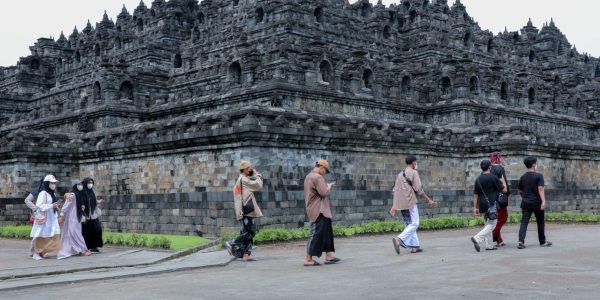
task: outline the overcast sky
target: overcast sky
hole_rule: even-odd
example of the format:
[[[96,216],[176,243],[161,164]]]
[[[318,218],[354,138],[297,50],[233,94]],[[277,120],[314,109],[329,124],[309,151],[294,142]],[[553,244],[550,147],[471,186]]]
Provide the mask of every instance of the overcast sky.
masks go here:
[[[39,37],[51,37],[58,38],[62,29],[67,37],[72,31],[75,24],[81,31],[89,18],[93,25],[100,20],[105,9],[110,17],[115,20],[124,3],[130,12],[139,4],[139,0],[18,0],[3,1],[0,13],[0,66],[14,65],[20,57],[30,54],[28,47],[32,45]],[[510,31],[519,29],[526,24],[527,20],[531,16],[534,25],[540,28],[553,17],[556,24],[566,35],[571,44],[575,44],[580,52],[587,52],[596,57],[600,56],[600,20],[597,16],[600,12],[600,1],[581,0],[462,0],[470,15],[474,17],[483,29],[488,29],[496,34],[504,29],[505,25]],[[383,0],[384,4],[400,3],[400,0]],[[150,6],[151,0],[145,0],[146,4]],[[376,4],[376,0],[370,1]],[[448,1],[453,4],[454,0]]]

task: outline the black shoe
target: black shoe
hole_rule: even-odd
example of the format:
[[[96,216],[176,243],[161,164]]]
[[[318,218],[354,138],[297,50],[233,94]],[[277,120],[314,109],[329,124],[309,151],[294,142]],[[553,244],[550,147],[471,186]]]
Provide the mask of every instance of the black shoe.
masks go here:
[[[488,251],[497,250],[499,249],[497,247],[493,247],[491,248],[487,248],[484,250]]]
[[[475,250],[478,252],[480,252],[480,248],[479,244],[474,237],[471,237],[471,241],[473,242]]]
[[[100,253],[101,251],[97,248],[93,249],[90,249],[91,253],[92,252]]]

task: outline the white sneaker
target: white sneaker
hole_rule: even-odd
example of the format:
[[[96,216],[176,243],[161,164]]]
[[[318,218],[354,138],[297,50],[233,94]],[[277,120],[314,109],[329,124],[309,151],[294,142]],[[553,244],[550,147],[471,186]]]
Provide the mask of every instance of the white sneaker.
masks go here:
[[[44,259],[37,253],[34,253],[32,257],[34,261],[35,260],[40,260]]]

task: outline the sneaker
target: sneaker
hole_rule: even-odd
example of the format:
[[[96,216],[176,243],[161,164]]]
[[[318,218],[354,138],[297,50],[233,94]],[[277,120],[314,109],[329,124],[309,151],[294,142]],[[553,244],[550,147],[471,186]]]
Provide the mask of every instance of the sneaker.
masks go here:
[[[232,247],[229,241],[226,241],[225,244],[226,249],[229,255],[232,256],[233,256],[232,249]]]
[[[32,257],[34,260],[41,260],[43,259],[42,256],[41,257],[38,253],[34,253]]]
[[[552,242],[546,241],[545,243],[540,245],[542,247],[550,247],[552,244]]]
[[[473,242],[474,247],[477,252],[480,252],[480,248],[479,244],[474,237],[471,237],[471,241]]]
[[[397,238],[393,238],[392,240],[395,252],[399,255],[400,255],[400,247],[399,242]]]

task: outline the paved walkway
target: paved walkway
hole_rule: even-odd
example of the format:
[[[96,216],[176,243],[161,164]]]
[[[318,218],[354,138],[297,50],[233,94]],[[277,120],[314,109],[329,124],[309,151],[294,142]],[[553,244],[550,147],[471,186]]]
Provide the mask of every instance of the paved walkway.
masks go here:
[[[19,277],[61,272],[72,272],[77,270],[81,270],[101,268],[110,268],[122,266],[146,264],[152,263],[159,260],[167,258],[176,252],[158,251],[151,251],[140,249],[131,249],[106,247],[102,249],[102,253],[95,253],[88,257],[82,256],[76,256],[65,259],[58,260],[54,258],[37,261],[28,256],[28,249],[30,244],[28,240],[4,239],[0,239],[0,279],[6,279],[12,277]]]
[[[425,253],[396,255],[392,248],[391,235],[382,235],[340,239],[336,241],[337,255],[343,259],[340,264],[306,268],[301,265],[305,251],[304,242],[262,246],[255,250],[256,262],[247,263],[236,261],[229,263],[230,259],[224,251],[199,253],[175,260],[138,268],[112,269],[100,272],[83,272],[18,280],[0,280],[1,294],[8,299],[27,299],[43,297],[66,299],[79,299],[79,295],[88,294],[92,286],[94,299],[218,299],[239,298],[242,294],[244,299],[302,299],[313,298],[336,299],[390,299],[394,298],[445,299],[483,298],[491,299],[596,299],[600,280],[599,239],[596,238],[600,225],[571,225],[551,224],[547,226],[548,238],[556,244],[548,249],[539,247],[536,241],[535,224],[531,224],[527,240],[528,249],[516,250],[517,227],[513,224],[505,229],[505,238],[510,245],[497,251],[475,252],[469,238],[477,229],[424,232],[420,233]],[[80,280],[94,280],[93,285],[66,285],[58,283],[76,282]],[[223,266],[218,268],[204,268],[207,266]]]
[[[59,260],[54,257],[38,261],[33,260],[28,254],[28,248],[30,244],[29,240],[6,239],[0,239],[0,291],[5,290],[24,288],[39,285],[48,285],[81,282],[91,280],[110,279],[169,272],[227,265],[232,259],[222,251],[215,251],[211,248],[198,252],[186,255],[183,251],[157,251],[142,249],[104,247],[101,253],[94,253],[90,256],[75,256]]]

